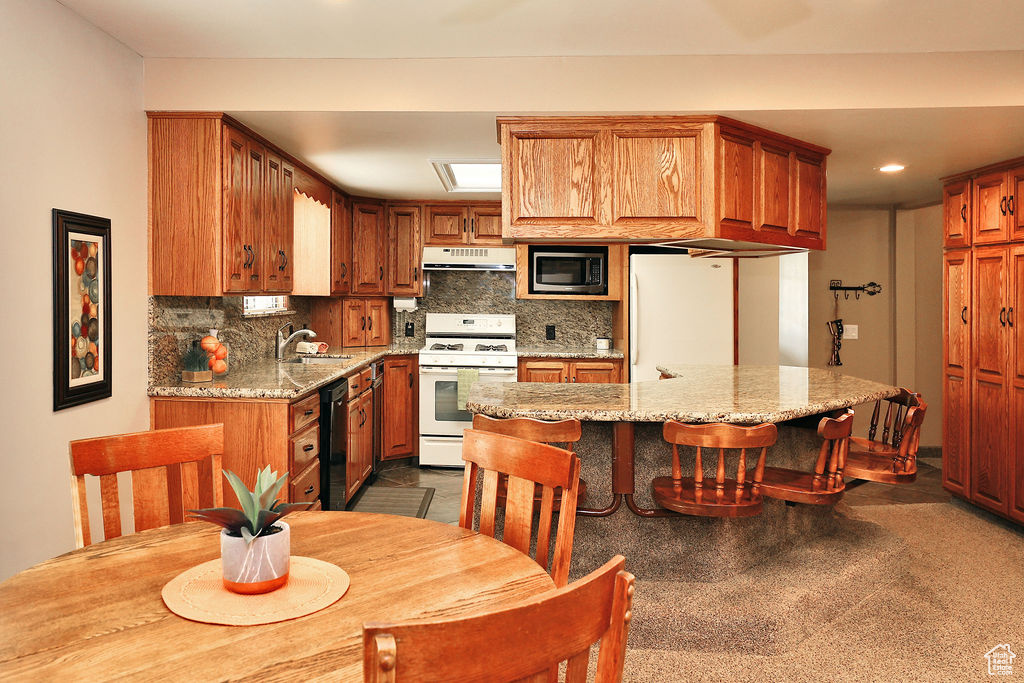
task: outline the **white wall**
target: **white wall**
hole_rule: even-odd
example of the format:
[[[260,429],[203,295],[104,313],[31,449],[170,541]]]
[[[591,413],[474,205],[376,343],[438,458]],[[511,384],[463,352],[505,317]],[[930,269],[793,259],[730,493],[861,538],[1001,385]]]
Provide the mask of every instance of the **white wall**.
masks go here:
[[[146,369],[147,290],[146,119],[143,108],[143,59],[53,0],[0,0],[0,87],[4,103],[0,111],[0,146],[4,159],[0,201],[6,258],[2,270],[5,330],[2,337],[4,397],[0,420],[4,442],[0,454],[0,498],[8,515],[0,528],[0,579],[74,547],[67,444],[72,439],[148,428]],[[113,397],[56,413],[52,412],[52,207],[111,218],[112,226]]]
[[[800,253],[777,257],[736,260],[739,271],[739,300],[738,305],[739,321],[739,360],[740,364],[808,366],[808,327],[807,254]]]

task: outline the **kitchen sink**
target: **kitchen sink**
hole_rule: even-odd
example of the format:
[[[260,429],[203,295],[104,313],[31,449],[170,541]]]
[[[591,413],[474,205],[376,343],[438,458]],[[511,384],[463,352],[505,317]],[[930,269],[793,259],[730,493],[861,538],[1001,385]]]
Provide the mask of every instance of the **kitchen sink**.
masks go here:
[[[282,362],[290,363],[305,364],[343,364],[347,363],[351,360],[352,356],[326,356],[322,357],[308,356],[300,356]]]

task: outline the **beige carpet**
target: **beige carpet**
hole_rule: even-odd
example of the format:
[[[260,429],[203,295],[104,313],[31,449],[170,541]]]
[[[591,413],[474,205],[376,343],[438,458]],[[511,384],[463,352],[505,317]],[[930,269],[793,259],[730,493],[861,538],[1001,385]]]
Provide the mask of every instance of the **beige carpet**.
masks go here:
[[[624,680],[640,682],[693,681],[963,681],[989,680],[984,654],[999,643],[1008,643],[1017,654],[1014,678],[1024,678],[1024,532],[958,501],[950,502],[894,505],[844,506],[843,513],[878,524],[903,538],[910,549],[910,561],[872,594],[832,623],[825,625],[789,651],[771,655],[759,655],[688,650],[628,650]]]

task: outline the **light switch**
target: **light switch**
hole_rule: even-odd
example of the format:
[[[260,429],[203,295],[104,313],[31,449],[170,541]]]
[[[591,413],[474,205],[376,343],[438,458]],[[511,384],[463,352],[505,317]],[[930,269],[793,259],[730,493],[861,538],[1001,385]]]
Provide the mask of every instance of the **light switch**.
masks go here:
[[[855,340],[859,338],[859,326],[855,324],[846,324],[844,331],[844,339],[851,340]]]

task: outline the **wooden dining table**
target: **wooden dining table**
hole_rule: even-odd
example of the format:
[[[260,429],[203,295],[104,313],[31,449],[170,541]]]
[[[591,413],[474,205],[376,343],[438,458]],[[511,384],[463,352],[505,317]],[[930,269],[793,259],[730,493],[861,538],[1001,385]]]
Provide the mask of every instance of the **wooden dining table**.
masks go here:
[[[181,572],[219,556],[219,528],[196,521],[154,529],[91,545],[36,565],[0,583],[0,679],[49,680],[241,680],[362,680],[362,623],[464,615],[505,606],[554,588],[551,577],[532,559],[499,541],[470,530],[421,519],[379,514],[317,511],[290,514],[292,556],[306,556],[336,564],[348,573],[352,582],[346,594],[331,606],[301,618],[258,626],[225,626],[190,621],[171,612],[163,603],[160,589]]]

